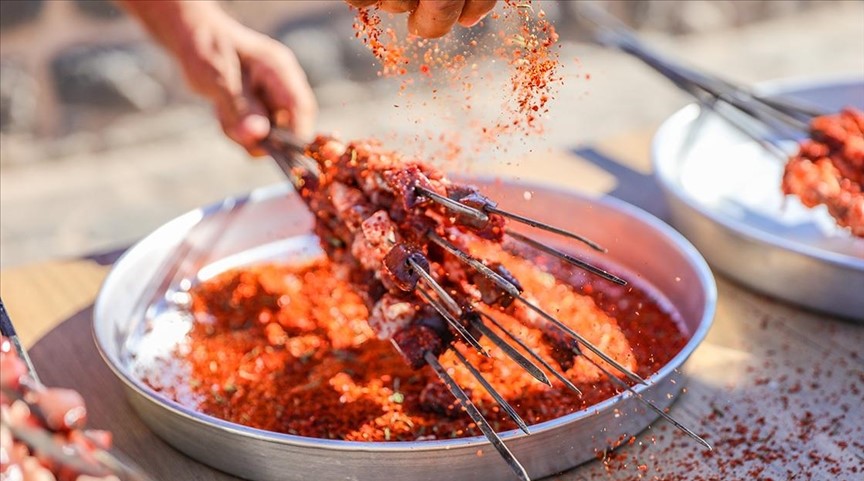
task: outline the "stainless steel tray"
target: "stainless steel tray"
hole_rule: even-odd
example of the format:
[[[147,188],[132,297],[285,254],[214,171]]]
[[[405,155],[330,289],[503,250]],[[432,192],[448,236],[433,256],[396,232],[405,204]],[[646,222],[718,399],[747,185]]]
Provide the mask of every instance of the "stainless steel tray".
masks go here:
[[[118,261],[104,283],[94,309],[94,337],[104,360],[124,384],[131,405],[156,434],[188,455],[218,469],[252,480],[393,480],[472,479],[476,481],[512,479],[513,474],[483,437],[430,441],[373,443],[324,440],[262,431],[223,421],[191,410],[156,393],[134,374],[153,354],[153,345],[143,345],[141,332],[157,333],[164,350],[182,336],[182,317],[175,306],[160,295],[153,297],[151,280],[174,274],[172,266],[205,276],[230,266],[279,256],[315,254],[310,239],[311,218],[300,201],[285,185],[257,190],[250,195],[193,211],[164,225],[131,249]],[[591,198],[535,185],[481,181],[472,180],[506,207],[584,234],[606,245],[613,260],[631,273],[632,281],[653,284],[680,313],[691,338],[681,353],[649,379],[649,385],[635,388],[663,408],[673,403],[683,385],[679,369],[706,335],[714,316],[716,289],[711,272],[697,251],[679,234],[649,214],[617,200]],[[515,431],[504,432],[501,436],[534,479],[554,474],[595,458],[597,451],[646,428],[657,416],[629,396],[620,395],[585,410],[533,426],[531,436]],[[158,321],[146,326],[141,323],[143,307]]]
[[[825,209],[807,209],[795,198],[784,198],[780,189],[783,163],[717,116],[691,103],[664,122],[654,137],[652,153],[655,174],[667,197],[673,223],[705,256],[717,270],[756,290],[801,306],[864,322],[864,240],[838,228]],[[839,80],[782,82],[763,85],[760,92],[800,99],[834,112],[849,105],[864,109],[864,78]],[[789,139],[790,152],[795,150],[795,139]]]

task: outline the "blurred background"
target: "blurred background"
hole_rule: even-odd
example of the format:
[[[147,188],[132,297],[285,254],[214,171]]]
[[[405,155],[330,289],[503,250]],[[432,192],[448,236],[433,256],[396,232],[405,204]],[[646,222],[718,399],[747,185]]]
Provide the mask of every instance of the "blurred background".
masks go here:
[[[29,1],[0,1],[0,268],[105,251],[129,245],[168,220],[195,207],[282,180],[276,168],[265,160],[254,161],[223,136],[210,108],[187,90],[178,69],[132,20],[106,0]],[[598,2],[668,53],[739,82],[750,83],[786,77],[864,76],[864,1],[667,1],[645,0],[629,2]],[[443,129],[452,106],[435,104],[419,86],[409,99],[399,93],[399,81],[378,78],[376,62],[352,31],[353,14],[342,1],[243,1],[223,1],[225,8],[246,24],[292,46],[316,91],[321,109],[319,130],[337,132],[344,137],[410,135],[418,129]],[[652,129],[689,99],[637,61],[591,44],[570,1],[540,1],[540,5],[561,33],[565,83],[552,107],[545,134],[478,156],[494,172],[501,163],[530,151],[536,156],[627,132]],[[474,104],[493,113],[499,108],[505,84],[473,91]],[[420,117],[430,121],[418,127]]]

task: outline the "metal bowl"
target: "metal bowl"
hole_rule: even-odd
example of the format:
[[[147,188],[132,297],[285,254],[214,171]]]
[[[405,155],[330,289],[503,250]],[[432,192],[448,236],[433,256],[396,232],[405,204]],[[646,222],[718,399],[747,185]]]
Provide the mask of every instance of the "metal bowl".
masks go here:
[[[156,434],[188,455],[215,468],[252,480],[300,480],[317,479],[378,480],[384,472],[389,480],[472,479],[476,481],[511,479],[513,474],[484,437],[412,442],[355,442],[317,439],[257,430],[204,415],[165,398],[142,382],[134,373],[130,354],[139,348],[142,304],[149,308],[151,315],[174,308],[162,298],[151,299],[150,285],[178,262],[177,252],[190,252],[190,240],[207,248],[207,258],[191,267],[204,275],[234,265],[270,259],[276,254],[289,258],[309,246],[311,219],[300,199],[285,185],[256,190],[251,195],[193,211],[164,225],[127,252],[111,270],[95,303],[94,334],[101,356],[125,386],[131,405]],[[684,349],[637,390],[663,408],[671,404],[683,386],[679,369],[704,338],[713,320],[717,290],[710,270],[695,248],[667,225],[639,209],[612,198],[592,198],[536,185],[472,180],[505,207],[587,235],[607,247],[614,262],[630,273],[632,281],[652,284],[679,313],[690,338]],[[628,395],[619,395],[582,411],[532,426],[531,436],[515,430],[500,435],[534,479],[557,473],[595,458],[597,452],[646,428],[657,416]]]
[[[756,290],[801,306],[864,322],[864,241],[837,227],[824,208],[806,209],[794,198],[784,198],[780,188],[784,163],[766,152],[755,142],[709,111],[703,112],[697,104],[690,104],[664,122],[654,137],[652,153],[655,174],[666,195],[673,223],[705,256],[717,270]],[[864,81],[857,79],[774,83],[761,86],[760,92],[800,99],[833,112],[849,105],[864,109]],[[794,151],[796,139],[789,139],[790,150]]]

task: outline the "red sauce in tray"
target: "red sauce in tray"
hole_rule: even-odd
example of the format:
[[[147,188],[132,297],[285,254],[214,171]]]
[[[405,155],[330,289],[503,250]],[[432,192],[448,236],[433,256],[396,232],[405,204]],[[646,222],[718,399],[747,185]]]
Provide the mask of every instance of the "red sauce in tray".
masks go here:
[[[322,259],[300,264],[266,264],[225,272],[193,289],[193,312],[197,321],[189,335],[189,352],[182,355],[191,366],[191,387],[200,400],[197,410],[223,419],[256,428],[311,437],[365,441],[400,441],[453,438],[480,434],[428,366],[415,371],[408,366],[389,341],[377,339],[366,323],[367,307],[342,277],[339,266]],[[481,245],[479,253],[502,261],[541,305],[620,362],[649,377],[681,350],[687,339],[672,314],[665,311],[650,293],[631,286],[622,288],[559,265],[549,260],[550,274],[537,267],[543,259],[528,260],[500,250],[484,252]],[[579,356],[565,373],[584,393],[581,397],[554,378],[551,388],[532,378],[484,338],[482,341],[496,359],[484,359],[471,350],[460,349],[529,424],[550,420],[593,405],[614,395],[618,390],[591,364]],[[449,351],[440,360],[467,392],[497,431],[516,428]],[[508,315],[496,310],[491,314],[554,364],[555,355],[536,329],[527,328]]]

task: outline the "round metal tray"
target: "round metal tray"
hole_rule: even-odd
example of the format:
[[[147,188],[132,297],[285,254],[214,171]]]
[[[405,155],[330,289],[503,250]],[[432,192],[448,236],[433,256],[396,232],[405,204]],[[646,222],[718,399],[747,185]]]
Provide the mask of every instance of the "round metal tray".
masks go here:
[[[672,222],[705,256],[717,270],[756,290],[801,306],[864,322],[864,241],[837,227],[825,208],[807,209],[795,198],[785,197],[780,190],[783,162],[764,151],[761,146],[709,111],[703,112],[697,104],[691,104],[677,112],[664,122],[654,137],[652,152],[655,174],[666,195],[671,210]],[[848,105],[864,109],[864,80],[859,79],[782,82],[763,85],[760,89],[762,93],[800,99],[834,112]],[[794,151],[795,139],[788,139],[790,150]]]
[[[155,433],[186,454],[220,470],[253,480],[378,480],[411,480],[472,479],[476,481],[512,479],[514,474],[483,437],[411,442],[354,442],[317,439],[257,430],[204,415],[166,398],[143,383],[134,372],[148,355],[140,350],[141,333],[165,328],[165,335],[156,336],[169,346],[177,332],[170,334],[172,304],[159,297],[151,300],[153,282],[177,265],[206,277],[229,266],[269,259],[276,253],[284,257],[309,254],[311,219],[300,199],[284,185],[257,190],[248,196],[193,211],[166,224],[134,246],[115,265],[106,280],[95,304],[93,336],[105,361],[124,384],[131,405]],[[662,408],[671,405],[682,387],[680,367],[704,338],[712,322],[715,306],[716,288],[712,274],[698,252],[679,234],[649,214],[613,198],[595,199],[536,185],[471,180],[505,207],[587,235],[609,249],[609,255],[636,283],[651,283],[679,313],[690,338],[684,349],[637,390]],[[582,411],[532,426],[531,436],[516,430],[501,433],[502,438],[534,479],[557,473],[595,458],[597,451],[646,428],[657,416],[628,395],[619,395]],[[166,326],[142,325],[141,308],[149,308],[148,317],[164,320]],[[186,262],[190,252],[207,252],[206,258]]]

